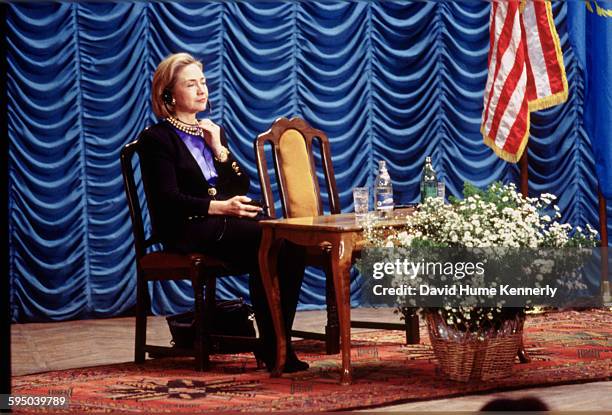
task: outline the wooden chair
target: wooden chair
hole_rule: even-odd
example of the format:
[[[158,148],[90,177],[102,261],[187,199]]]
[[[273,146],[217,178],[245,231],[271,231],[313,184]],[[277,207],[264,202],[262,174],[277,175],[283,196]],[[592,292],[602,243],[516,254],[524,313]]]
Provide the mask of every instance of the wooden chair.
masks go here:
[[[276,120],[269,130],[259,135],[254,143],[254,147],[264,203],[267,208],[267,214],[271,217],[276,218],[272,188],[266,160],[265,147],[267,143],[271,145],[275,172],[278,184],[283,217],[315,216],[324,214],[323,203],[316,173],[313,143],[317,139],[321,150],[321,162],[328,194],[329,210],[331,214],[340,213],[340,206],[332,162],[329,141],[325,133],[312,127],[300,118],[287,119],[283,117]],[[323,268],[326,276],[326,289],[327,323],[324,334],[292,330],[292,336],[317,339],[326,341],[326,350],[328,354],[339,353],[339,334],[337,308],[330,264],[329,243],[314,247],[309,247],[307,251],[307,265]],[[356,321],[351,321],[351,327],[406,330],[407,343],[419,343],[418,316],[408,314],[405,318],[405,324]]]
[[[148,249],[160,242],[153,236],[146,238],[140,204],[134,174],[133,161],[134,155],[138,148],[138,140],[124,146],[120,155],[122,173],[132,224],[136,256],[137,280],[136,329],[135,340],[135,363],[145,362],[145,352],[152,357],[171,356],[195,356],[195,370],[200,371],[208,368],[212,342],[219,341],[229,344],[236,342],[244,347],[244,351],[254,351],[258,345],[258,340],[247,337],[211,335],[211,330],[215,312],[216,278],[237,273],[225,263],[212,257],[196,253],[185,255],[162,251],[146,253]],[[190,279],[194,291],[196,336],[193,349],[148,345],[146,341],[147,315],[150,311],[150,301],[147,282],[161,280],[181,280]],[[207,289],[204,297],[204,285]]]

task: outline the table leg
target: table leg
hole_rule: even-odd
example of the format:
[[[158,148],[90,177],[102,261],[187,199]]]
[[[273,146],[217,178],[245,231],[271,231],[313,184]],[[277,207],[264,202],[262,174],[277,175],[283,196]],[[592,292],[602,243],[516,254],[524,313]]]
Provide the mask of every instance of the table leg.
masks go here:
[[[342,362],[341,385],[349,385],[352,381],[352,371],[350,359],[350,352],[351,348],[350,341],[350,274],[352,251],[352,243],[341,238],[338,243],[334,243],[331,253],[331,262],[338,312],[341,343]]]
[[[333,276],[331,268],[331,265],[328,261],[325,265],[326,289],[327,323],[325,327],[326,343],[326,354],[338,354],[340,351],[340,336],[338,322],[338,313],[336,303],[336,296],[334,287]]]
[[[261,276],[272,318],[276,337],[276,363],[271,375],[276,378],[281,375],[283,371],[286,359],[286,335],[283,324],[280,297],[280,291],[278,279],[277,265],[277,261],[281,240],[274,241],[274,229],[264,227],[262,230],[262,238],[259,251],[259,263]]]

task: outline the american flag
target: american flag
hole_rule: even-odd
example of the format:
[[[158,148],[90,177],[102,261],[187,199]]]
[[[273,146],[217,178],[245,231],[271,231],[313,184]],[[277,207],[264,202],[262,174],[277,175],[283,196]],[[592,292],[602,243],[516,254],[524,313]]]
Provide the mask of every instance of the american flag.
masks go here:
[[[497,154],[506,161],[517,162],[525,149],[529,135],[530,112],[550,107],[567,100],[568,90],[560,42],[554,23],[550,1],[538,0],[511,0],[492,2],[490,17],[490,48],[488,58],[488,76],[485,88],[483,118],[481,128],[485,143]]]

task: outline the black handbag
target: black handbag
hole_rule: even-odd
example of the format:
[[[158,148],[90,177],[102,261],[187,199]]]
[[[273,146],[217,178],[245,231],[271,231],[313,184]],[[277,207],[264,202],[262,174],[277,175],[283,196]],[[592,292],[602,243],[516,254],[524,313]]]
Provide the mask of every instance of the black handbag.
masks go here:
[[[225,300],[217,301],[215,305],[215,314],[212,327],[211,334],[227,336],[237,336],[255,338],[256,334],[253,322],[254,320],[254,315],[252,307],[241,298],[233,300]],[[166,317],[172,337],[171,343],[174,347],[181,348],[192,348],[195,340],[195,326],[194,311],[190,311],[180,314]],[[237,353],[241,352],[252,351],[252,348],[247,345],[228,341],[224,339],[215,339],[209,346],[212,353]]]

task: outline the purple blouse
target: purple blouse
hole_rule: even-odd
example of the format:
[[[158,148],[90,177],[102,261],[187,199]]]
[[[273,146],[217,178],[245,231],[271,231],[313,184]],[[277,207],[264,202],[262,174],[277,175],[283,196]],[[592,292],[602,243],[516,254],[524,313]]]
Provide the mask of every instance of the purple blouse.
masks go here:
[[[192,135],[184,132],[173,127],[175,131],[186,145],[199,166],[205,178],[211,186],[215,186],[218,175],[214,166],[213,155],[211,150],[201,136]]]

